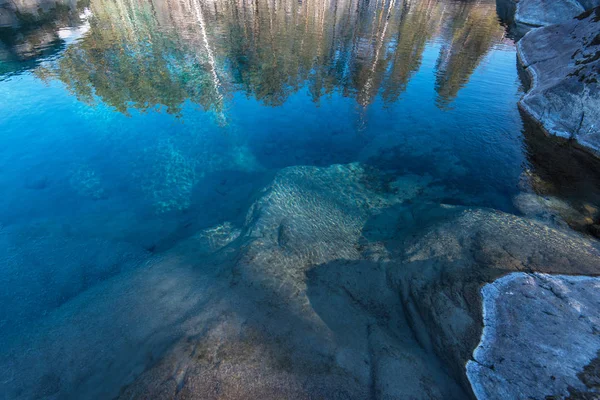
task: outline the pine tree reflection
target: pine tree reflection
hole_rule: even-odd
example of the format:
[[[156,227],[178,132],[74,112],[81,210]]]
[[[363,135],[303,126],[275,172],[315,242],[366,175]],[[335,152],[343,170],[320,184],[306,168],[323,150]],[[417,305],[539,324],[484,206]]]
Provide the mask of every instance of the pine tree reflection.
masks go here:
[[[160,107],[173,114],[180,114],[183,102],[189,101],[215,113],[221,123],[226,124],[226,101],[234,92],[240,91],[266,105],[279,106],[291,95],[305,86],[315,103],[335,91],[355,99],[360,107],[367,108],[379,94],[386,104],[397,101],[406,88],[413,74],[419,70],[427,44],[440,40],[442,44],[437,63],[435,86],[438,107],[445,107],[452,102],[489,50],[503,39],[503,28],[498,22],[493,1],[455,2],[444,0],[303,0],[269,0],[262,2],[245,0],[92,0],[91,7],[90,32],[80,41],[70,46],[56,62],[45,64],[36,71],[44,79],[59,78],[81,100],[92,103],[96,96],[124,114],[131,107],[144,111]]]

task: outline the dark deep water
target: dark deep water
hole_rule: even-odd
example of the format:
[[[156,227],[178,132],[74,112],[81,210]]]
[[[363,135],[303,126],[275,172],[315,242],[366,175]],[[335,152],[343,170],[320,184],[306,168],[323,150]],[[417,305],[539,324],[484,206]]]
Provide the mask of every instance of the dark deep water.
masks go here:
[[[223,305],[209,305],[194,292],[227,292],[223,271],[194,276],[193,269],[212,262],[213,254],[199,247],[220,248],[245,235],[255,236],[253,204],[264,201],[264,190],[275,178],[287,208],[307,201],[316,211],[310,215],[311,224],[323,226],[323,239],[306,234],[305,246],[327,246],[341,218],[328,205],[362,198],[355,180],[343,178],[360,168],[361,184],[403,194],[406,202],[488,207],[516,214],[523,212],[514,202],[520,193],[532,190],[527,178],[535,168],[517,102],[523,92],[516,67],[515,46],[498,18],[495,1],[403,0],[246,1],[226,0],[92,0],[76,17],[17,33],[3,32],[0,44],[0,269],[0,340],[4,351],[0,398],[111,398],[153,364],[181,337],[190,337],[200,309],[211,306],[216,319],[228,314]],[[322,167],[328,177],[304,190],[289,189],[306,175],[285,175],[284,167]],[[365,221],[359,212],[351,228],[340,227],[336,247],[359,240]],[[187,267],[165,271],[138,287],[132,283],[151,276],[156,260],[176,259]],[[103,302],[119,289],[134,299],[119,312]],[[279,242],[302,236],[302,225],[294,226],[289,235],[280,225]],[[156,309],[149,297],[159,294],[174,306]],[[23,361],[23,347],[44,359]],[[150,319],[177,314],[165,327]],[[82,328],[66,338],[63,331],[70,323]],[[339,197],[319,194],[337,185]],[[427,211],[420,209],[414,220],[427,220]],[[143,339],[121,343],[125,335]],[[244,301],[238,299],[234,309],[245,309]],[[116,333],[105,327],[118,326]]]

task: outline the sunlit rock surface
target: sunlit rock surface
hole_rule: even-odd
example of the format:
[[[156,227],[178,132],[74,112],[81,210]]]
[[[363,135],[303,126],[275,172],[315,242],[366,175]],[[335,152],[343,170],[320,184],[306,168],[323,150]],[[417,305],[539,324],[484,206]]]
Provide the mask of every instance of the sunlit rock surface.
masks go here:
[[[598,155],[600,151],[600,88],[599,84],[600,62],[600,6],[574,18],[569,18],[559,24],[533,30],[518,42],[518,53],[520,62],[531,79],[531,88],[520,102],[520,107],[542,125],[545,130],[550,134],[573,140],[588,150]]]
[[[598,382],[597,358],[600,347],[600,315],[598,311],[600,304],[600,279],[596,278],[524,273],[513,273],[485,286],[482,291],[484,308],[484,327],[482,339],[467,367],[467,372],[474,391],[479,399],[515,398],[564,398],[571,395],[575,398],[597,398]]]
[[[440,193],[430,177],[409,176],[391,181],[358,163],[325,168],[297,167],[283,169],[257,197],[241,227],[228,223],[199,231],[164,254],[95,285],[48,314],[23,334],[10,336],[0,350],[0,399],[61,398],[228,398],[303,399],[308,398],[463,399],[471,390],[463,368],[480,339],[482,321],[480,286],[514,270],[590,274],[597,273],[600,254],[596,244],[579,235],[554,230],[539,223],[494,211],[427,204],[428,193]],[[426,203],[412,204],[417,193]]]
[[[518,37],[523,35],[529,30],[534,28],[567,22],[571,19],[585,11],[600,6],[600,0],[522,0],[518,1],[512,0],[497,0],[497,7],[500,16],[510,22]]]
[[[545,26],[563,22],[568,19],[585,11],[585,7],[576,0],[523,0],[518,2],[515,20],[518,24],[523,24],[532,27]]]

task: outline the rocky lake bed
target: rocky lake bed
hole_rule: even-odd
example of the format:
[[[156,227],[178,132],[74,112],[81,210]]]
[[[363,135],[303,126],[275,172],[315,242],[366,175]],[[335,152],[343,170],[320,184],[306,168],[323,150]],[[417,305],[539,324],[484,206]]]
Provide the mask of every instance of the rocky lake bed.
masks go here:
[[[1,221],[0,399],[600,399],[600,5],[591,0],[499,0],[495,3],[419,2],[396,3],[330,2],[322,7],[279,1],[260,6],[233,2],[92,2],[88,5],[0,3],[0,66],[0,95],[15,99],[35,88],[49,97],[21,105],[7,101],[6,145],[2,167],[9,171],[0,183],[18,194],[3,199]],[[55,121],[57,111],[38,111],[49,99],[76,117]],[[52,138],[26,129],[47,123]],[[65,126],[90,136],[63,136]],[[504,86],[489,84],[500,70]],[[418,30],[434,34],[420,41]],[[42,160],[51,149],[57,159]],[[435,71],[432,81],[419,73]],[[510,132],[498,127],[513,122]],[[58,7],[61,18],[49,17]]]

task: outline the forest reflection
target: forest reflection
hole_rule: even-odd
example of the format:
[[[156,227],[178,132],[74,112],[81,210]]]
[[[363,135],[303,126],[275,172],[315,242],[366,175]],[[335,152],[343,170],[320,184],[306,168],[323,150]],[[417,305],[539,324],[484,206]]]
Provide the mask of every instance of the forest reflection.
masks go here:
[[[68,46],[61,58],[41,64],[35,74],[44,79],[59,79],[81,100],[92,103],[98,95],[104,102],[125,114],[131,106],[142,111],[162,106],[170,113],[178,115],[187,100],[224,117],[227,99],[239,91],[269,106],[280,106],[292,94],[305,87],[316,104],[322,97],[336,92],[355,99],[360,106],[367,107],[379,94],[385,104],[397,101],[422,62],[424,52],[430,45],[437,53],[435,88],[437,105],[442,108],[449,105],[491,48],[504,41],[504,30],[498,21],[494,1],[395,0],[91,0],[90,29],[82,39]]]

